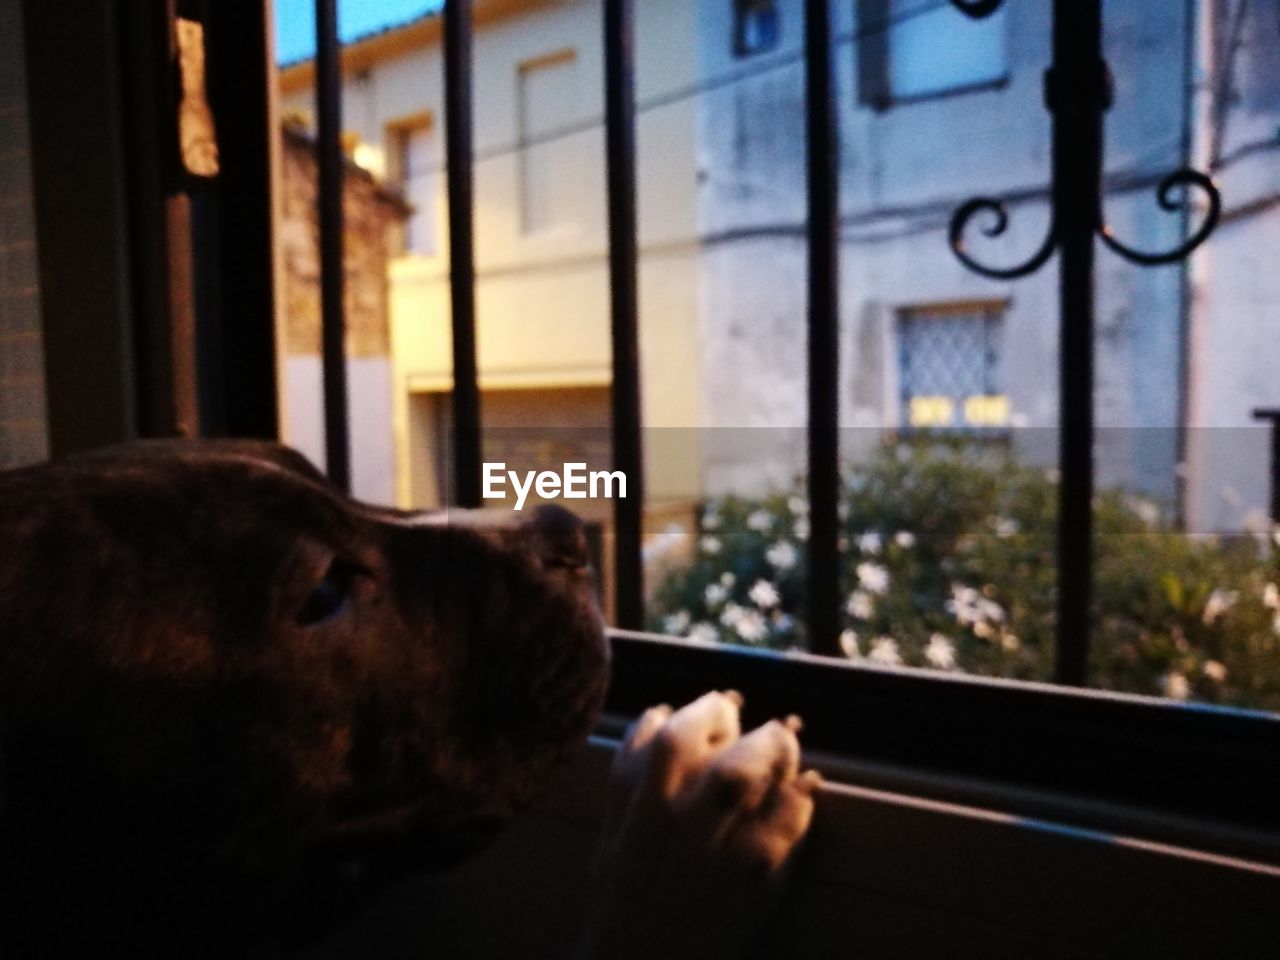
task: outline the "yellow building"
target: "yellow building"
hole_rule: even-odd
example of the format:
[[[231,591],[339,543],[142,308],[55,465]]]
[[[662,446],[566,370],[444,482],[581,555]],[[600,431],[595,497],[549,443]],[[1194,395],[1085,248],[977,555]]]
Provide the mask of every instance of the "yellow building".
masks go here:
[[[610,358],[603,114],[602,5],[598,0],[477,0],[474,44],[476,251],[479,364],[486,435],[486,458],[562,460],[583,455],[597,464],[608,448]],[[401,189],[416,209],[405,227],[390,267],[391,379],[397,504],[429,507],[443,502],[451,361],[440,16],[430,15],[398,28],[357,40],[344,48],[344,129],[357,163]],[[638,118],[641,317],[645,427],[692,428],[699,424],[697,303],[699,298],[694,99],[643,108]],[[682,0],[649,0],[637,6],[637,100],[695,82],[694,44],[670,41],[695,34],[696,5]],[[652,509],[695,497],[699,483],[696,431],[656,429],[647,437],[647,491]],[[303,117],[314,113],[314,64],[307,61],[281,69],[282,110]],[[503,428],[539,427],[537,436]]]

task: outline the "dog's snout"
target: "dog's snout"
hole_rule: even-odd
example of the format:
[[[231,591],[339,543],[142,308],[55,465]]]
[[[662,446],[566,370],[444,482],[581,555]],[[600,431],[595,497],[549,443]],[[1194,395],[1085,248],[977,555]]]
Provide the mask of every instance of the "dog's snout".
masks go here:
[[[560,507],[547,505],[539,508],[528,524],[528,530],[534,539],[536,553],[545,567],[575,570],[586,568],[590,562],[590,550],[583,522],[572,512]]]

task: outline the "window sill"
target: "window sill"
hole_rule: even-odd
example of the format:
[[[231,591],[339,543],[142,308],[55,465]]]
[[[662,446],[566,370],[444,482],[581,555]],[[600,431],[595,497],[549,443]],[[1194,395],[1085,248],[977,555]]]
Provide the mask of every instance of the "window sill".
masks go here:
[[[966,84],[939,90],[915,94],[903,95],[890,94],[883,100],[872,105],[875,113],[882,114],[896,108],[952,99],[979,93],[1002,91],[1010,85],[1011,77],[1008,73],[997,78],[970,84]]]
[[[615,716],[634,716],[653,703],[685,703],[709,689],[737,688],[745,695],[747,724],[798,712],[805,721],[805,748],[853,771],[859,780],[952,802],[990,802],[1017,816],[1048,816],[1088,828],[1141,832],[1147,840],[1194,844],[1216,852],[1280,864],[1280,716],[1106,692],[916,670],[878,668],[818,657],[690,644],[646,634],[611,631],[615,671],[607,709]]]

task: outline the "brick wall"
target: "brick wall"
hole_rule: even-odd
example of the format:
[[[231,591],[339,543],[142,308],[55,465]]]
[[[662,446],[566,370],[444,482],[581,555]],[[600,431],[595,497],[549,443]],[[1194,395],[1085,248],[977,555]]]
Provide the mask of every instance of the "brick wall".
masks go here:
[[[0,0],[0,469],[43,460],[48,454],[43,357],[40,324],[33,201],[32,195],[20,0]]]
[[[409,210],[397,195],[381,187],[371,175],[349,163],[344,188],[347,353],[349,357],[387,356],[389,349],[387,268],[389,258],[388,231],[405,218]],[[317,184],[317,165],[314,142],[307,133],[286,126],[284,140],[284,220],[282,228],[285,267],[286,329],[286,352],[290,354],[318,355],[321,351]]]

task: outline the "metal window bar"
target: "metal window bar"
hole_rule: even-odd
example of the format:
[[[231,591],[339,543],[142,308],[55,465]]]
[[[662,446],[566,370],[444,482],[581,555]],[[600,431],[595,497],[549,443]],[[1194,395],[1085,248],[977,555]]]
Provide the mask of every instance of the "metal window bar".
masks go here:
[[[481,506],[481,417],[476,340],[474,225],[472,55],[472,0],[446,0],[444,7],[444,81],[449,235],[453,385],[452,406],[453,426],[454,504],[469,508]]]
[[[1209,201],[1202,223],[1172,251],[1146,252],[1132,249],[1119,240],[1106,223],[1101,206],[1104,117],[1112,102],[1111,76],[1103,51],[1102,0],[1053,0],[1053,62],[1045,76],[1045,100],[1052,117],[1052,226],[1038,251],[1024,263],[1010,267],[992,267],[972,258],[964,241],[967,226],[980,213],[994,218],[983,232],[994,238],[1007,232],[1009,214],[1000,198],[977,197],[958,208],[949,227],[952,250],[967,267],[984,276],[1011,281],[1039,270],[1057,250],[1060,256],[1060,473],[1057,548],[1057,618],[1055,680],[1062,685],[1087,686],[1093,572],[1094,398],[1094,237],[1125,259],[1142,267],[1179,262],[1207,238],[1219,220],[1221,199],[1210,177],[1188,168],[1169,173],[1158,186],[1158,199],[1163,210],[1186,212],[1190,199],[1176,200],[1181,190],[1199,189]],[[954,7],[974,19],[990,16],[1005,0],[950,0]]]
[[[643,595],[642,527],[644,500],[640,366],[638,327],[635,98],[634,83],[634,9],[632,0],[606,0],[604,7],[606,138],[612,362],[611,411],[613,466],[627,477],[627,497],[614,500],[614,595],[617,626],[639,630],[644,620]]]
[[[342,109],[340,45],[337,20],[337,0],[316,0],[316,80],[319,234],[325,442],[328,475],[334,484],[344,491],[350,491],[350,449],[345,344],[343,204],[344,162],[341,141]]]
[[[838,128],[832,71],[830,3],[826,0],[805,0],[805,64],[808,166],[808,481],[811,520],[807,568],[809,584],[808,631],[811,652],[839,657],[839,559],[838,544],[839,446],[838,389],[839,367],[839,157]]]

